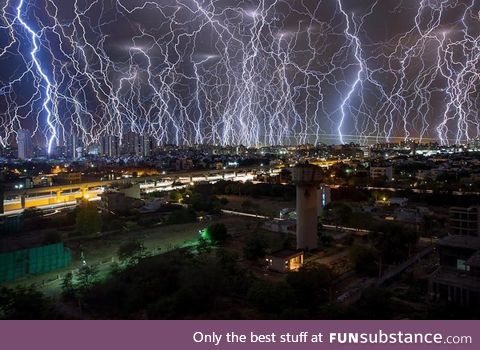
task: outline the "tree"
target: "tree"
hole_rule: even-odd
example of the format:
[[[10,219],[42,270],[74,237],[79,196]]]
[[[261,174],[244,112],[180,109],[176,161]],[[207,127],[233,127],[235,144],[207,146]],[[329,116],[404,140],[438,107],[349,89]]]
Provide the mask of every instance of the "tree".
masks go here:
[[[171,213],[166,221],[167,224],[171,225],[187,223],[195,222],[197,220],[197,216],[194,210],[193,210],[189,208],[182,208]]]
[[[64,277],[62,281],[62,286],[61,284],[62,290],[62,294],[66,297],[74,296],[75,290],[73,282],[73,274],[70,272],[68,272]]]
[[[246,200],[241,203],[241,207],[243,211],[248,212],[252,211],[253,206],[253,202],[249,200]]]
[[[210,238],[215,244],[220,244],[225,242],[228,238],[228,231],[225,225],[221,223],[216,223],[209,226],[208,225],[207,231]]]
[[[346,225],[352,216],[353,210],[349,205],[341,202],[334,202],[327,205],[325,213],[325,219],[329,222],[337,226]]]
[[[328,247],[332,245],[334,240],[332,236],[324,234],[320,236],[320,240],[323,247]]]
[[[95,205],[91,203],[87,202],[81,205],[78,209],[76,219],[76,228],[79,233],[83,235],[89,235],[97,233],[101,231],[102,225],[102,218]]]
[[[427,215],[423,215],[423,235],[426,236],[432,236],[432,232],[435,226],[435,219],[433,216]]]
[[[179,203],[183,198],[183,197],[180,191],[174,191],[170,193],[170,199],[172,202]]]
[[[324,232],[323,228],[323,224],[319,221],[317,223],[317,237],[320,239],[322,236]]]
[[[371,276],[371,277],[375,276],[378,272],[378,253],[375,249],[361,246],[354,246],[350,251],[350,257],[354,266],[355,271],[360,275]]]
[[[294,292],[288,284],[284,282],[275,283],[264,281],[256,281],[250,288],[247,295],[250,302],[260,311],[270,313],[277,313],[289,307],[294,297]]]
[[[238,255],[238,254],[234,252],[230,252],[222,248],[216,250],[216,258],[218,261],[220,265],[227,274],[228,276],[233,277],[238,277],[240,274],[240,270],[237,265]]]
[[[57,243],[62,242],[62,235],[58,232],[51,232],[46,235],[45,236],[43,242],[44,245],[48,245]]]
[[[392,293],[387,290],[383,288],[372,287],[367,289],[362,293],[362,297],[357,304],[357,306],[361,311],[363,318],[378,320],[385,319],[392,319],[394,311],[391,298],[392,298]]]
[[[418,233],[403,226],[393,223],[381,223],[375,227],[369,235],[369,239],[380,253],[380,257],[388,263],[397,263],[403,261],[411,255],[414,247],[418,241],[419,237]]]
[[[90,287],[95,283],[98,274],[98,270],[95,267],[87,265],[84,265],[78,269],[77,277],[79,284],[83,291],[87,290]]]
[[[220,208],[220,202],[217,197],[212,195],[199,193],[194,193],[189,196],[185,202],[190,205],[192,209],[198,212],[202,211],[205,212],[218,212]]]
[[[254,261],[265,256],[266,250],[268,246],[265,240],[259,234],[255,233],[250,235],[248,239],[246,240],[245,245],[243,249],[243,255],[247,260]]]
[[[23,213],[24,220],[25,219],[32,219],[36,218],[41,217],[41,211],[35,207],[31,207],[33,208],[26,208]]]
[[[142,242],[135,240],[131,240],[131,241],[121,244],[118,250],[117,255],[120,261],[129,264],[136,264],[141,258],[145,256],[145,248]]]
[[[291,288],[293,289],[297,298],[297,303],[301,306],[312,308],[316,307],[323,303],[330,301],[330,289],[333,277],[331,270],[326,265],[320,265],[313,267],[308,267],[304,266],[297,271],[288,272],[286,281]]]
[[[13,289],[4,287],[0,289],[0,319],[19,320],[35,320],[58,319],[58,316],[54,309],[54,305],[50,299],[46,298],[43,294],[32,287],[20,287]]]
[[[196,248],[198,253],[201,254],[207,254],[211,251],[211,247],[210,243],[205,237],[201,236],[200,236],[197,241],[197,245]]]

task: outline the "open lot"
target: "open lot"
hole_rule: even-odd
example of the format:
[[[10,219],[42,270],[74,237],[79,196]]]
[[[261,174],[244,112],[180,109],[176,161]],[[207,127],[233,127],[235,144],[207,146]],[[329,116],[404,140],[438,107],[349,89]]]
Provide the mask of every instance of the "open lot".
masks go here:
[[[85,239],[79,238],[73,241],[70,241],[64,244],[72,250],[72,263],[70,267],[66,269],[54,271],[49,273],[37,276],[29,276],[18,280],[8,286],[26,286],[34,284],[50,294],[54,294],[60,290],[61,283],[61,279],[67,272],[72,271],[81,266],[82,262],[82,254],[87,264],[97,266],[100,271],[107,271],[111,263],[117,260],[117,252],[119,247],[124,243],[134,239],[142,242],[147,250],[152,254],[156,255],[183,246],[195,244],[198,237],[198,231],[213,223],[224,223],[227,227],[230,233],[236,236],[243,236],[252,226],[252,222],[256,221],[255,219],[235,216],[221,216],[208,221],[177,225],[165,225],[141,230],[127,231]]]

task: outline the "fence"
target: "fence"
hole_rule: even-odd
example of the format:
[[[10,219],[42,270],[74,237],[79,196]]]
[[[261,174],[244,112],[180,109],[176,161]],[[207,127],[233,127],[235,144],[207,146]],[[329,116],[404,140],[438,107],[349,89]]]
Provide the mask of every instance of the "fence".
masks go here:
[[[71,262],[71,253],[69,249],[64,247],[62,243],[55,243],[57,244],[48,245],[35,248],[26,249],[0,254],[0,282],[11,282],[16,280],[29,274],[38,275],[46,273],[69,266]]]

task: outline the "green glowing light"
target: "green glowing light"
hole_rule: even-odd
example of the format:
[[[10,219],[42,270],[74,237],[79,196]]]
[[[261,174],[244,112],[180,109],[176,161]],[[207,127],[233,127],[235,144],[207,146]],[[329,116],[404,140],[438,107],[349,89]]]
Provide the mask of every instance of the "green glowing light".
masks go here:
[[[212,240],[211,239],[210,235],[207,228],[206,228],[202,230],[199,230],[199,234],[201,237],[202,238],[208,241]]]

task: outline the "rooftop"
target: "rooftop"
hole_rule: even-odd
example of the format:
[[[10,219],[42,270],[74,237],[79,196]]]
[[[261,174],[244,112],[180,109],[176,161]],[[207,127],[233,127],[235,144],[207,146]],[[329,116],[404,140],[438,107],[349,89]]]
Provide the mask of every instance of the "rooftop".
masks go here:
[[[442,246],[460,248],[475,250],[480,250],[480,237],[461,235],[452,235],[445,237],[438,242],[439,245]]]
[[[476,267],[480,267],[480,251],[476,251],[467,261],[466,264],[470,266]]]
[[[303,254],[304,252],[301,250],[282,249],[271,253],[267,255],[270,256],[280,258],[288,258]]]

